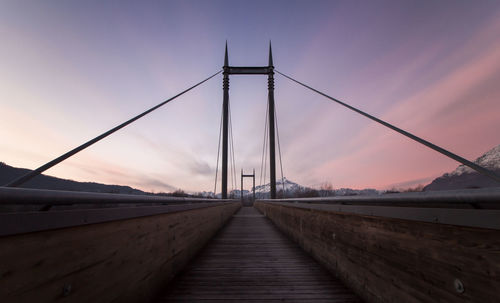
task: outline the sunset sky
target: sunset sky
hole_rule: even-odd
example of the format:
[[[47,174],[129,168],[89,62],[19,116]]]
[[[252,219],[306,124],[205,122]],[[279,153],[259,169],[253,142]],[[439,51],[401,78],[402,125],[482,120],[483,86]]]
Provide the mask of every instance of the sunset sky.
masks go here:
[[[268,44],[272,40],[275,68],[319,90],[398,126],[470,160],[474,159],[500,143],[500,1],[162,1],[5,1],[0,1],[0,161],[16,167],[35,168],[164,100],[220,70],[223,64],[224,44],[228,41],[230,65],[267,65]],[[317,187],[328,182],[334,187],[386,189],[424,184],[457,167],[458,163],[276,75],[275,94],[285,177],[302,185]],[[189,192],[213,190],[222,99],[222,74],[207,83],[49,170],[45,174],[76,180],[128,185],[147,191],[171,191],[180,188]],[[267,76],[230,76],[230,93],[237,172],[255,168],[259,176],[267,99]]]

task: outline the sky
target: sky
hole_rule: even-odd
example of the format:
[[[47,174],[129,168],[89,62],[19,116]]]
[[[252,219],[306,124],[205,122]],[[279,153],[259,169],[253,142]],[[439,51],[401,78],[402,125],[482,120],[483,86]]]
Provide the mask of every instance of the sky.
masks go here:
[[[470,160],[474,159],[500,143],[500,1],[137,1],[19,1],[1,0],[0,5],[0,160],[12,166],[34,169],[92,138],[193,85],[222,69],[226,40],[229,48],[229,64],[236,66],[267,66],[269,41],[272,42],[275,69]],[[403,188],[425,183],[458,167],[458,163],[295,84],[279,75],[275,75],[275,96],[284,176],[302,185],[316,187],[329,183],[335,188]],[[75,180],[128,185],[147,191],[166,192],[181,189],[189,192],[212,191],[214,187],[222,97],[222,74],[44,173]],[[255,168],[259,185],[267,96],[267,76],[232,75],[230,79],[230,96],[237,182],[241,168],[247,173]]]

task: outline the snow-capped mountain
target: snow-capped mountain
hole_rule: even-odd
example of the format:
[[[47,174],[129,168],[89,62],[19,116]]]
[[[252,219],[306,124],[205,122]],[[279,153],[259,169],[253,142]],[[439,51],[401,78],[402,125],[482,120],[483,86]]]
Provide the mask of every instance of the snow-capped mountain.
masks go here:
[[[285,178],[283,178],[283,182],[280,178],[276,180],[276,184],[277,196],[289,198],[294,197],[306,197],[329,196],[342,196],[365,195],[377,195],[383,193],[374,189],[364,189],[360,190],[347,188],[333,189],[326,190],[322,189],[317,190],[306,186],[303,186]],[[256,186],[255,190],[257,199],[263,199],[270,198],[270,183]],[[234,190],[230,192],[236,197],[240,197],[240,190]],[[252,195],[251,187],[249,190],[244,190],[242,195]]]
[[[283,190],[286,192],[293,192],[297,190],[297,189],[304,188],[304,186],[302,186],[294,182],[289,180],[285,177],[286,178],[276,180],[276,187],[277,191]],[[255,189],[256,193],[265,194],[270,192],[270,183],[267,184],[258,186],[257,185]]]
[[[442,176],[437,178],[424,188],[424,191],[439,190],[461,189],[468,188],[473,188],[496,187],[500,186],[499,183],[487,177],[464,165],[460,165],[452,173],[446,173]],[[487,152],[473,162],[500,175],[500,144]]]
[[[281,178],[276,180],[276,188],[277,192],[283,191],[283,188],[285,193],[293,193],[299,190],[307,188],[296,183],[285,178],[283,178],[283,182]],[[255,188],[256,197],[259,199],[262,198],[269,198],[270,194],[270,183],[263,185],[257,185]],[[236,197],[240,197],[241,194],[239,189],[235,189],[230,192],[230,195],[234,195]],[[251,188],[243,190],[244,196],[253,194]]]
[[[487,152],[473,162],[487,169],[495,171],[500,169],[500,144]],[[452,172],[447,175],[452,176],[459,176],[465,173],[477,173],[474,170],[464,165],[460,165]]]

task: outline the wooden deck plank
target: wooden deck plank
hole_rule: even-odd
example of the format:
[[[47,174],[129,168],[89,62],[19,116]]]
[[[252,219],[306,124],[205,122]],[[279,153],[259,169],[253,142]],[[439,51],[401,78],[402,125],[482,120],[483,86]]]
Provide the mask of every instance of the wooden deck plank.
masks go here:
[[[164,294],[155,302],[277,302],[362,302],[359,298],[297,246],[274,227],[271,222],[252,207],[243,207],[217,235],[183,273],[168,285]]]

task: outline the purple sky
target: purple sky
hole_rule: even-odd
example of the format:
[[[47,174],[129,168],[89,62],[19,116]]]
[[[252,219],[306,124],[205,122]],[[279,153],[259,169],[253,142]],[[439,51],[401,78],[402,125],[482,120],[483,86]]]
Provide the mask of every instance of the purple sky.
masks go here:
[[[266,65],[268,44],[271,39],[276,69],[471,160],[500,143],[500,2],[492,1],[105,1],[1,1],[0,6],[0,109],[0,160],[14,166],[35,168],[91,138],[181,91],[220,69],[223,64],[224,42],[228,40],[230,65]],[[456,167],[458,163],[413,142],[277,75],[275,90],[285,177],[304,185],[319,186],[327,181],[335,187],[372,188],[408,187],[423,184]],[[130,185],[148,191],[169,191],[179,188],[189,191],[212,191],[213,187],[222,96],[222,75],[46,172],[51,175],[78,180]],[[230,94],[235,142],[236,171],[256,169],[259,176],[267,94],[266,76],[231,76]]]

